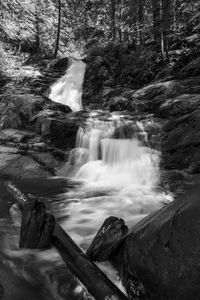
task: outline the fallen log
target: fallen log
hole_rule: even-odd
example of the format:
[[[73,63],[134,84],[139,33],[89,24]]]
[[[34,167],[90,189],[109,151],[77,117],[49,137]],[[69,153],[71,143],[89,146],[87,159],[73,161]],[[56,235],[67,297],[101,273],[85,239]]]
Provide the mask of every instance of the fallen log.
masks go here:
[[[60,254],[66,264],[71,272],[79,279],[86,288],[91,295],[97,300],[126,300],[128,299],[108,278],[89,258],[75,243],[65,231],[55,222],[54,228],[52,233],[51,240],[52,243]],[[42,202],[34,201],[29,198],[27,194],[21,192],[12,182],[6,182],[5,185],[7,189],[13,196],[19,204],[22,209],[22,211],[26,211],[28,208],[32,210],[28,218],[24,217],[26,222],[23,224],[29,225],[30,218],[35,215],[35,211],[38,209],[37,205]],[[28,230],[27,227],[27,231],[21,240],[21,246],[28,246],[28,242],[23,241],[23,238],[30,237],[32,241],[36,237],[34,235],[27,234]],[[42,231],[43,226],[46,226],[46,220],[44,216],[43,217],[39,227]],[[50,229],[51,227],[53,218],[48,215],[48,219],[47,223],[50,224]],[[37,237],[40,245],[42,239],[40,233],[38,239],[38,233],[36,232]],[[30,246],[35,248],[36,244],[30,241]],[[51,222],[48,221],[50,217]],[[34,229],[38,228],[37,225]]]

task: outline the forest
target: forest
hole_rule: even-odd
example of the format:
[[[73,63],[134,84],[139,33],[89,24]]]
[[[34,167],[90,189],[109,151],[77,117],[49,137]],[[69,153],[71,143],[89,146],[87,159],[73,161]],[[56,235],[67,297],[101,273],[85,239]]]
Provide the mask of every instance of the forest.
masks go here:
[[[112,49],[118,45],[121,56],[127,49],[137,49],[136,56],[146,60],[147,68],[146,72],[154,72],[152,64],[161,60],[166,63],[175,63],[181,56],[198,51],[199,43],[199,22],[200,6],[199,1],[165,0],[115,0],[106,2],[102,0],[83,1],[79,0],[58,1],[44,0],[31,1],[27,0],[20,1],[16,0],[10,1],[1,1],[0,47],[1,55],[1,70],[9,73],[9,64],[15,63],[19,56],[32,55],[37,55],[41,57],[53,57],[71,55],[79,57],[83,57],[92,49],[99,49],[103,48]],[[128,60],[136,60],[133,54]],[[136,74],[131,74],[131,70],[127,71],[130,77]]]
[[[174,300],[187,300],[200,299],[199,271],[200,251],[200,43],[200,0],[0,0],[0,300]]]

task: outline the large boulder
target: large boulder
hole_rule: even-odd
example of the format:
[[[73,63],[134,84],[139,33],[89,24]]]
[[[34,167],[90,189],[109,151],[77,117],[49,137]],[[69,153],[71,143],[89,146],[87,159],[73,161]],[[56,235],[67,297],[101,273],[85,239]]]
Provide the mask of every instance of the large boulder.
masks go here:
[[[22,128],[28,128],[29,126],[28,122],[29,118],[39,111],[44,107],[45,103],[45,98],[35,95],[27,93],[28,94],[10,94],[8,93],[1,96],[0,97],[0,127],[1,129],[8,128],[15,128],[13,129]]]
[[[5,143],[9,142],[14,143],[20,143],[24,142],[30,138],[34,138],[35,134],[33,132],[23,131],[15,129],[9,128],[10,129],[5,129],[1,130],[0,135],[0,142]]]
[[[138,111],[144,111],[153,113],[159,117],[166,117],[167,113],[167,107],[164,112],[163,106],[169,103],[176,102],[178,96],[178,102],[182,102],[185,110],[185,106],[187,105],[189,111],[191,104],[194,108],[194,102],[198,102],[198,96],[200,93],[200,77],[193,77],[195,78],[190,78],[183,80],[174,80],[162,82],[153,83],[147,86],[136,91],[131,95],[130,100],[135,103],[135,106]],[[171,106],[167,106],[169,107],[168,117],[170,114]],[[191,99],[191,103],[189,101],[186,101],[186,98]],[[177,107],[177,103],[173,105]],[[174,111],[176,109],[173,107]],[[183,96],[183,98],[180,97]]]
[[[200,153],[199,149],[200,143],[200,108],[191,113],[178,118],[173,118],[164,126],[163,130],[162,155],[162,164],[165,169],[186,169],[190,172],[195,173],[200,173]]]
[[[20,155],[14,154],[5,154],[0,153],[0,174],[2,175],[6,175],[19,178],[29,178],[46,177],[54,175],[52,172],[49,172],[49,168],[45,168],[45,166],[43,166],[36,160],[29,156]]]
[[[166,99],[166,101],[160,105],[160,106],[157,111],[157,115],[160,117],[164,118],[179,117],[183,116],[192,112],[196,109],[200,107],[200,94],[183,94],[174,98]]]
[[[127,280],[131,273],[136,272],[143,283],[149,295],[149,299],[170,300],[184,300],[199,299],[200,291],[199,279],[200,273],[200,197],[200,188],[198,184],[196,188],[180,199],[178,199],[156,212],[145,218],[133,227],[132,231],[127,237],[117,257],[117,264],[121,263],[122,272],[125,280]]]
[[[57,116],[53,115],[46,115],[45,111],[42,112],[42,113],[37,116],[34,120],[35,128],[36,132],[41,135],[45,138],[47,138],[53,142],[53,143],[56,147],[65,148],[72,148],[75,146],[76,136],[79,127],[75,119],[68,116],[68,118],[64,115]]]
[[[105,85],[112,85],[111,71],[111,67],[108,62],[103,56],[97,55],[90,55],[85,61],[87,65],[85,75],[83,87],[83,105],[91,105],[91,102],[95,104],[95,103],[100,104],[98,94],[102,92],[102,87]]]
[[[177,76],[180,78],[186,78],[194,76],[200,75],[200,56],[191,61],[182,68],[181,69],[178,73]]]
[[[67,106],[59,103],[55,103],[45,96],[33,93],[30,89],[26,89],[22,87],[14,88],[12,85],[9,92],[9,85],[4,94],[0,96],[0,128],[3,129],[9,128],[18,129],[32,129],[32,120],[41,113],[44,114],[43,111],[47,114],[56,116],[59,115],[65,115],[72,110]]]
[[[134,111],[134,104],[128,99],[124,97],[118,96],[114,96],[116,97],[111,98],[109,107],[110,112],[117,111],[121,111],[125,110]]]

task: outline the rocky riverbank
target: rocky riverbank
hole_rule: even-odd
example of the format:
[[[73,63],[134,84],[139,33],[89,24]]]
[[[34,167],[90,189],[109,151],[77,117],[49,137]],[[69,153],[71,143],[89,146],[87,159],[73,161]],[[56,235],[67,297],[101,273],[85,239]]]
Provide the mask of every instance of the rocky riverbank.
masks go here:
[[[30,178],[37,177],[46,177],[58,174],[67,161],[68,155],[68,150],[74,147],[77,131],[79,126],[87,116],[79,113],[73,113],[69,107],[52,101],[47,96],[50,89],[50,85],[66,72],[68,59],[64,60],[47,61],[41,62],[37,67],[32,67],[31,72],[37,71],[37,76],[32,78],[24,78],[23,82],[15,83],[9,83],[1,89],[0,100],[0,171],[1,175],[8,175],[16,177],[26,177]]]

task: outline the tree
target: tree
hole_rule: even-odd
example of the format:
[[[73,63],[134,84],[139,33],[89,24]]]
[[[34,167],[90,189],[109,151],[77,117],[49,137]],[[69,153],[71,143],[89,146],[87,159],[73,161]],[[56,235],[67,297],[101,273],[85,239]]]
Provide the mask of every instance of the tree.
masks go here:
[[[163,60],[165,60],[165,56],[168,62],[169,60],[169,33],[171,25],[171,0],[162,0],[162,7],[161,26],[161,51]]]
[[[138,0],[138,34],[139,44],[142,45],[143,45],[143,34],[144,18],[144,0]]]
[[[36,30],[36,34],[35,37],[36,35],[35,48],[36,52],[40,52],[40,15],[39,17],[40,11],[40,5],[39,0],[36,0],[35,5],[35,18],[36,22],[35,20],[36,24],[35,26]]]
[[[61,0],[58,0],[58,19],[57,32],[57,36],[55,49],[54,56],[56,59],[58,52],[59,44],[60,36],[61,20]]]
[[[152,0],[152,7],[153,23],[153,28],[154,40],[156,44],[160,44],[161,37],[160,24],[161,26],[160,12],[161,10],[160,5],[160,3],[161,5],[160,0]]]
[[[114,43],[116,40],[116,0],[111,0],[111,25],[112,39]]]

